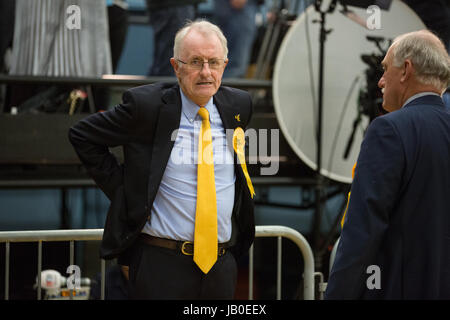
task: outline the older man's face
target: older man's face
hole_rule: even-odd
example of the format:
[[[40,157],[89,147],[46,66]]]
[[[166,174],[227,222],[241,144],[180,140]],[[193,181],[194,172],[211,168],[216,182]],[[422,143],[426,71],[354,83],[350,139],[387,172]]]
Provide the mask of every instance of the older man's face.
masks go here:
[[[187,97],[200,106],[204,106],[212,96],[216,93],[220,86],[226,62],[223,64],[224,54],[222,45],[216,34],[206,36],[192,29],[185,37],[181,46],[181,52],[179,57],[175,57],[171,59],[171,63],[174,68],[177,77],[181,88]],[[192,67],[189,63],[194,60],[205,61],[210,61],[215,59],[220,60],[221,64],[219,68],[212,68],[208,63],[204,63],[202,68],[198,69]],[[180,63],[177,59],[178,59],[188,64]]]
[[[378,86],[382,89],[383,95],[383,102],[382,106],[385,111],[391,112],[400,109],[402,106],[404,91],[403,86],[401,82],[401,78],[404,71],[404,68],[395,67],[393,64],[393,51],[391,47],[388,51],[385,57],[382,62],[382,64],[384,71],[383,75],[378,82]]]

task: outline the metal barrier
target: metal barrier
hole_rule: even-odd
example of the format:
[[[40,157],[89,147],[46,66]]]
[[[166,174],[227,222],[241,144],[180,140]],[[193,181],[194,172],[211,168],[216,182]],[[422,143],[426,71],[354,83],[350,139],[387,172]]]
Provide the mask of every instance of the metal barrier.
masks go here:
[[[9,300],[9,276],[10,242],[38,242],[38,259],[37,274],[40,275],[42,270],[42,242],[55,241],[70,241],[70,265],[74,265],[74,241],[98,241],[102,239],[103,229],[79,229],[77,230],[48,230],[26,231],[10,231],[0,232],[0,243],[5,243],[6,247],[5,258],[5,300]],[[295,243],[299,247],[304,259],[304,300],[314,300],[314,260],[312,250],[305,238],[297,231],[291,228],[283,226],[256,226],[256,237],[278,237],[277,272],[277,300],[281,299],[281,244],[282,237],[286,237]],[[250,250],[249,285],[249,300],[253,300],[253,244]],[[105,260],[101,259],[101,299],[104,300],[105,296]],[[37,276],[37,299],[41,301],[41,277]]]
[[[257,237],[278,237],[277,264],[277,300],[281,300],[281,251],[282,253],[281,243],[282,237],[286,237],[295,243],[299,248],[303,256],[304,262],[304,271],[303,275],[304,281],[304,289],[303,291],[305,300],[314,300],[314,260],[311,248],[306,239],[297,231],[291,228],[283,226],[256,226],[255,235]],[[249,253],[250,257],[249,266],[249,300],[253,300],[253,244]]]
[[[103,229],[80,229],[78,230],[47,230],[25,231],[12,231],[0,232],[0,243],[4,242],[6,246],[5,259],[5,300],[9,300],[9,271],[10,249],[10,242],[37,242],[38,246],[37,287],[37,299],[41,301],[41,279],[40,275],[42,270],[42,242],[59,241],[70,241],[70,259],[69,264],[74,265],[74,241],[87,241],[100,240],[102,239]],[[101,258],[101,270],[102,274],[101,283],[101,299],[104,300],[105,289],[104,285],[105,265],[105,261]]]
[[[333,247],[332,251],[330,255],[329,272],[330,274],[334,262],[337,250],[338,244],[339,246],[340,236],[336,241]]]

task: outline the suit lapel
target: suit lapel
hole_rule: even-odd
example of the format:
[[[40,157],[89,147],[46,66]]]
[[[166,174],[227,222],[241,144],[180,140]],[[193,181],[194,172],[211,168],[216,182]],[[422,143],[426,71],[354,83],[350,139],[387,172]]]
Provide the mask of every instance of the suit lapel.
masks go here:
[[[220,115],[225,129],[236,129],[236,127],[240,126],[240,122],[238,120],[239,111],[238,107],[234,105],[233,101],[231,96],[226,97],[222,90],[219,90],[214,97],[214,102],[217,108]]]
[[[173,147],[175,140],[172,140],[172,135],[175,130],[179,129],[181,114],[181,99],[178,86],[174,86],[165,92],[162,97],[164,104],[160,109],[152,147],[152,155],[150,167],[149,190],[150,194],[156,195],[156,191],[159,186],[161,180]]]

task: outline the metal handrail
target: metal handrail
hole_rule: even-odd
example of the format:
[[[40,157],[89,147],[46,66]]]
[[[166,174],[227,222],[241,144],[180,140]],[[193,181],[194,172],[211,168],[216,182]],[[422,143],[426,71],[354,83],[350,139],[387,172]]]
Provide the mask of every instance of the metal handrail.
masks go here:
[[[161,82],[171,83],[175,84],[177,80],[176,76],[170,77],[165,77],[153,76],[149,77],[145,76],[119,75],[114,75],[104,76],[103,78],[93,77],[74,77],[40,76],[18,75],[14,75],[0,74],[0,83],[15,84],[28,83],[78,85],[82,85],[89,86],[93,85],[102,86],[120,86],[131,87]],[[272,85],[272,80],[229,78],[222,78],[222,85],[245,89],[271,89]]]
[[[38,276],[41,272],[42,260],[42,242],[55,241],[70,241],[71,253],[70,261],[73,262],[73,241],[97,241],[102,239],[103,229],[75,229],[71,230],[47,230],[25,231],[6,231],[0,232],[0,243],[6,243],[5,268],[5,299],[9,299],[9,266],[10,242],[38,242]],[[278,237],[277,278],[277,299],[281,299],[281,237],[287,238],[294,242],[299,248],[302,253],[304,260],[304,300],[314,300],[314,260],[312,251],[306,239],[297,231],[291,228],[283,226],[256,226],[255,237]],[[250,268],[252,273],[249,278],[249,299],[253,299],[253,266],[253,245],[250,252],[251,259]],[[105,260],[101,259],[102,264],[101,267],[102,276],[101,287],[101,299],[103,300],[105,296],[104,278],[105,268]],[[38,300],[40,300],[41,285],[39,275],[38,278]]]
[[[73,264],[74,258],[74,241],[85,241],[102,240],[103,229],[73,229],[71,230],[41,230],[19,231],[6,231],[0,232],[0,243],[5,242],[5,250],[5,300],[9,300],[9,271],[10,249],[10,242],[38,242],[38,246],[37,291],[37,299],[41,301],[41,279],[40,275],[42,270],[42,242],[61,241],[70,241],[70,264]],[[104,300],[105,287],[104,278],[105,260],[101,259],[102,278],[101,285],[101,299]],[[72,291],[70,291],[71,295],[70,296],[72,299]]]
[[[299,248],[303,256],[304,262],[304,271],[303,275],[304,281],[304,289],[303,291],[305,300],[314,300],[315,297],[314,292],[314,259],[312,250],[309,244],[302,234],[295,230],[291,228],[284,226],[256,226],[256,230],[255,237],[284,237],[289,239],[295,243]],[[281,259],[280,254],[277,259]],[[278,276],[280,282],[280,276]],[[278,247],[280,250],[280,245]],[[278,268],[280,269],[280,265]]]
[[[6,231],[0,232],[0,242],[27,242],[50,241],[78,241],[101,240],[103,233],[103,229],[72,229],[68,230],[41,230],[19,231]]]
[[[340,237],[336,240],[336,241],[331,252],[330,257],[329,269],[329,273],[331,273],[332,267],[333,266],[336,254],[338,245],[339,245]]]

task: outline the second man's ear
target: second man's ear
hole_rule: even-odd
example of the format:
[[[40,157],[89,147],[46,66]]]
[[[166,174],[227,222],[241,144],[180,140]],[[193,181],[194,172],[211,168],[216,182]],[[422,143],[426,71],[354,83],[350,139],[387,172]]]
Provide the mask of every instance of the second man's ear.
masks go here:
[[[402,74],[402,79],[400,80],[404,81],[408,80],[408,79],[411,75],[413,72],[413,66],[411,60],[407,59],[406,59],[404,63],[404,68]]]

